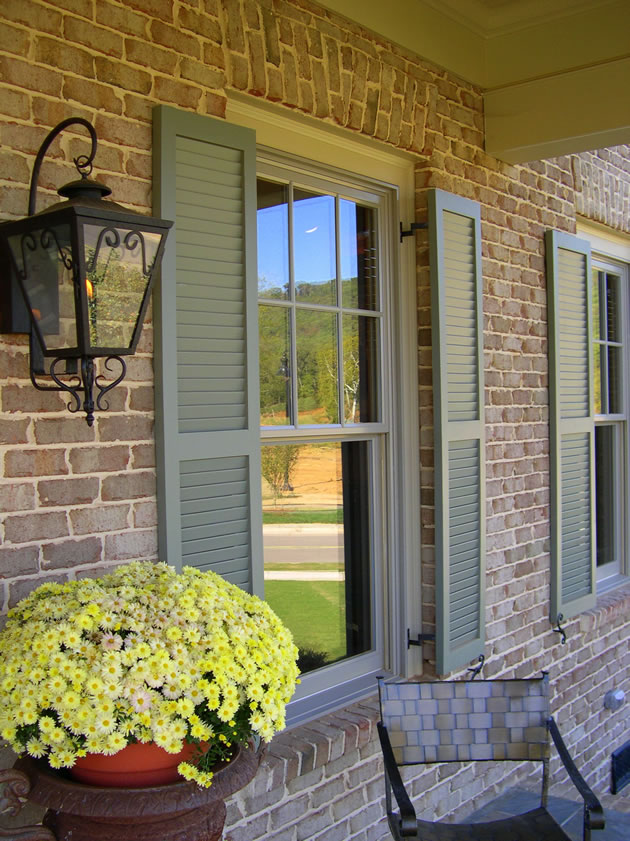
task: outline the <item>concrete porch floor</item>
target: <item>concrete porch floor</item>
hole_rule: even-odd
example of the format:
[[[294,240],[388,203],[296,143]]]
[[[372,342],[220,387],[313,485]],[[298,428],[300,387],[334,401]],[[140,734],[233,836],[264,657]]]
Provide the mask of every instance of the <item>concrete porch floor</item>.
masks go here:
[[[615,796],[596,792],[605,812],[606,825],[604,830],[592,832],[592,841],[630,841],[630,786],[624,792]],[[540,802],[540,792],[516,787],[508,790],[485,806],[470,815],[469,819],[476,821],[499,819],[536,807]],[[549,795],[549,810],[556,820],[574,841],[582,841],[582,831],[583,813],[582,801],[574,799],[572,794],[566,797]]]

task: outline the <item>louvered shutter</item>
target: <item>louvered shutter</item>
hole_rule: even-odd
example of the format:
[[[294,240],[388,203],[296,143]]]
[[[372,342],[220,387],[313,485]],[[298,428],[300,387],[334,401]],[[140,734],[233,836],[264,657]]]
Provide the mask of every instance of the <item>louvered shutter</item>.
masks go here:
[[[554,624],[560,614],[566,619],[595,605],[594,444],[594,425],[592,391],[592,330],[590,248],[589,243],[562,232],[546,231],[546,240],[549,334],[551,499],[551,620]]]
[[[255,147],[255,132],[214,119],[160,106],[154,112],[154,206],[156,214],[176,221],[164,254],[160,284],[155,297],[156,431],[160,557],[175,565],[183,564],[216,571],[244,588],[258,592],[262,590],[262,563],[252,563],[252,557],[262,558],[257,330]]]
[[[485,634],[485,467],[482,290],[480,227],[480,209],[477,203],[435,189],[429,195],[429,221],[432,313],[435,457],[436,583],[436,648],[438,673],[443,674],[460,667],[483,653]]]

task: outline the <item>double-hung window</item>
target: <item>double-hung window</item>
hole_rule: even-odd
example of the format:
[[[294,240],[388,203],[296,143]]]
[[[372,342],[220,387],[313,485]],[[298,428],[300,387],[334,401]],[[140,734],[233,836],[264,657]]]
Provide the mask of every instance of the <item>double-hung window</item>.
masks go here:
[[[595,499],[597,580],[600,588],[615,585],[626,568],[627,544],[628,537],[626,525],[628,505],[627,482],[627,412],[628,390],[626,385],[628,373],[627,341],[628,329],[628,267],[594,255],[592,261],[593,354],[594,407],[595,415]]]
[[[342,683],[383,666],[383,580],[386,551],[383,544],[388,497],[384,485],[390,448],[389,300],[390,269],[387,264],[388,192],[373,190],[297,166],[261,161],[258,166],[257,195],[260,401],[265,598],[290,627],[299,648],[305,694]]]
[[[551,621],[572,616],[595,605],[596,592],[621,582],[628,571],[628,534],[626,526],[628,503],[628,367],[627,346],[628,324],[628,266],[624,258],[629,253],[628,245],[611,243],[616,255],[610,258],[599,256],[610,242],[587,229],[585,239],[554,231],[546,233],[549,316],[549,353],[550,373],[552,562]]]

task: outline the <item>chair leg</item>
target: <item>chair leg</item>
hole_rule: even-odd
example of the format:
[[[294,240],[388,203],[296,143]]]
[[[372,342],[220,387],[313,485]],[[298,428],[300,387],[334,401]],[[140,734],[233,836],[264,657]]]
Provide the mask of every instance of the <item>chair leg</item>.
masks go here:
[[[541,806],[546,809],[548,806],[549,782],[549,758],[544,758],[542,764],[542,779],[541,802]]]

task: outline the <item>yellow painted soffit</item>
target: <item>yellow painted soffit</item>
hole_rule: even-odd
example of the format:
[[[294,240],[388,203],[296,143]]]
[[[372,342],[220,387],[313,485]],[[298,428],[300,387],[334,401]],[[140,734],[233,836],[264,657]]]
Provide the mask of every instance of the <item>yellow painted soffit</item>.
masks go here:
[[[550,3],[548,16],[533,15],[529,22],[526,14],[522,14],[518,24],[500,31],[492,28],[489,17],[473,25],[466,13],[470,11],[470,0],[452,0],[444,12],[432,6],[433,0],[319,0],[321,5],[363,25],[368,29],[486,90],[538,79],[616,60],[630,55],[630,4],[629,0],[591,0],[575,7]],[[461,18],[456,13],[458,1],[462,7]],[[513,0],[513,4],[519,5],[520,0]]]
[[[431,62],[475,84],[482,85],[485,78],[485,39],[466,26],[417,0],[325,0],[319,0],[321,5],[362,25],[367,29]]]

